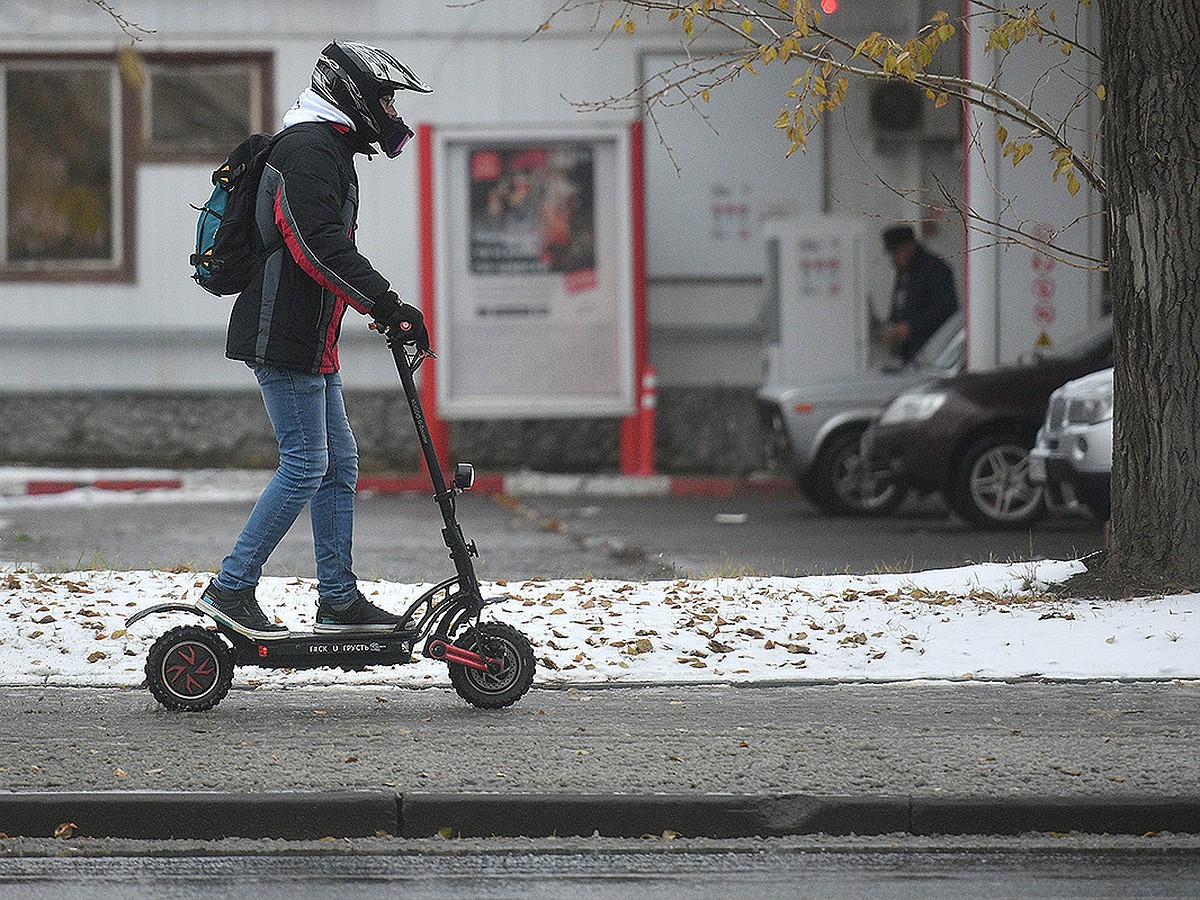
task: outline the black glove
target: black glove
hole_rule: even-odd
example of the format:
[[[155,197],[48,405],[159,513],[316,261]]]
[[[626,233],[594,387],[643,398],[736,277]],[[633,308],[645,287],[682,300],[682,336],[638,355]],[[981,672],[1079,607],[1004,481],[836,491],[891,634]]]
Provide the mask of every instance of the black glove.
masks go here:
[[[402,302],[394,292],[389,291],[376,300],[370,314],[381,327],[383,332],[406,343],[415,343],[419,350],[427,352],[431,349],[428,332],[421,311],[412,305]]]

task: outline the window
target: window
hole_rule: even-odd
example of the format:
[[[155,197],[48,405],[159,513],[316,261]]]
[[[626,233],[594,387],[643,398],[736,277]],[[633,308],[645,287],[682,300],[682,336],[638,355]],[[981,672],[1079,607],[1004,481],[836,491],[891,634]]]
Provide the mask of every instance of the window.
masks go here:
[[[248,134],[270,128],[271,58],[267,53],[179,54],[146,54],[132,71],[110,55],[84,54],[45,55],[23,54],[0,55],[0,142],[6,150],[0,163],[0,280],[61,280],[132,281],[135,166],[138,161],[217,163]]]
[[[221,159],[249,134],[270,129],[264,106],[264,94],[269,71],[267,58],[262,55],[224,55],[217,56],[180,55],[151,57],[145,66],[146,82],[142,97],[143,157],[155,159]]]
[[[33,273],[112,270],[123,262],[123,155],[121,135],[122,90],[114,65],[79,62],[16,62],[3,64],[3,122],[6,168],[2,185],[0,263],[7,273]]]

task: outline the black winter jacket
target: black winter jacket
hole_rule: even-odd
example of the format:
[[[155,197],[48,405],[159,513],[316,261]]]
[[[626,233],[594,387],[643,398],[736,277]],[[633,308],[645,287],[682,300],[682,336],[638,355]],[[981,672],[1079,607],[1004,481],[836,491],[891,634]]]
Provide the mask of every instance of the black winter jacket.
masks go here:
[[[912,332],[898,352],[904,361],[911,360],[938,328],[957,310],[959,305],[952,271],[944,261],[918,244],[906,271],[897,275],[893,293],[890,323],[906,322],[910,327]]]
[[[369,314],[378,304],[394,304],[388,283],[357,250],[354,241],[359,187],[353,161],[355,152],[364,148],[353,133],[326,122],[307,122],[291,126],[275,140],[259,185],[256,212],[261,262],[248,287],[238,297],[231,312],[226,351],[228,358],[313,373],[330,373],[338,370],[337,342],[346,305]]]

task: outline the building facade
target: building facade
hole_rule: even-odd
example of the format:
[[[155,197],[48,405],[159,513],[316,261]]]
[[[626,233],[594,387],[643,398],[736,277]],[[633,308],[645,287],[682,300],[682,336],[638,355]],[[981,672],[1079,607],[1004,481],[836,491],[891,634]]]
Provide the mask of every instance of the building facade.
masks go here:
[[[663,72],[688,59],[676,26],[664,23],[613,34],[588,10],[556,16],[548,30],[537,30],[560,3],[494,0],[458,7],[418,0],[387,0],[338,6],[314,0],[122,2],[118,12],[143,29],[135,46],[110,16],[84,0],[32,0],[14,5],[0,26],[0,73],[6,82],[0,120],[7,149],[0,207],[0,353],[7,362],[0,407],[6,425],[0,459],[9,462],[176,465],[269,465],[275,446],[250,374],[222,356],[229,302],[203,293],[189,278],[197,205],[208,196],[212,168],[250,131],[272,131],[308,81],[316,54],[332,38],[360,39],[389,48],[435,89],[433,95],[397,98],[398,111],[412,125],[543,130],[603,125],[624,129],[639,113],[618,98],[655,93]],[[798,71],[779,66],[736,78],[701,105],[668,93],[643,128],[647,352],[658,374],[657,464],[661,471],[749,473],[767,466],[752,406],[766,329],[760,214],[773,204],[806,216],[861,216],[872,236],[896,221],[916,221],[924,241],[951,262],[967,300],[975,360],[984,367],[1017,357],[1030,342],[1029,327],[1008,323],[1009,284],[1025,278],[1028,260],[982,241],[967,265],[965,230],[952,198],[978,199],[997,181],[971,143],[993,124],[910,96],[893,84],[862,85],[814,136],[808,152],[785,160],[786,141],[771,126]],[[610,471],[618,467],[618,417],[460,420],[451,423],[452,452],[483,467]],[[408,150],[399,160],[360,158],[359,246],[407,300],[419,302],[418,168]],[[365,464],[404,469],[416,463],[391,360],[352,312],[343,329],[341,360]],[[912,35],[937,9],[927,0],[843,4],[826,23],[854,40],[872,31]],[[1020,295],[1046,329],[1096,314],[1096,276],[1059,280],[1054,311]],[[868,303],[876,316],[886,316],[892,273],[882,252],[867,264]],[[987,64],[991,57],[978,46],[943,63],[950,74]],[[1052,224],[1079,211],[1051,197],[1035,215]],[[435,191],[447,192],[449,172],[433,172]]]

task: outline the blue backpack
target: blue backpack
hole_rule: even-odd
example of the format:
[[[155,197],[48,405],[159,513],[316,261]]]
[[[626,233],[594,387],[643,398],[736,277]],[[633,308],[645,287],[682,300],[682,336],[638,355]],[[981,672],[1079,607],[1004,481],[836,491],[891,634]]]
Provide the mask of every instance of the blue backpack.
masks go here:
[[[220,167],[212,173],[213,190],[207,201],[199,210],[195,250],[191,257],[194,280],[207,291],[218,296],[240,293],[248,284],[261,250],[261,240],[257,232],[255,217],[257,189],[269,152],[275,141],[271,135],[260,133],[251,136],[236,147]]]

